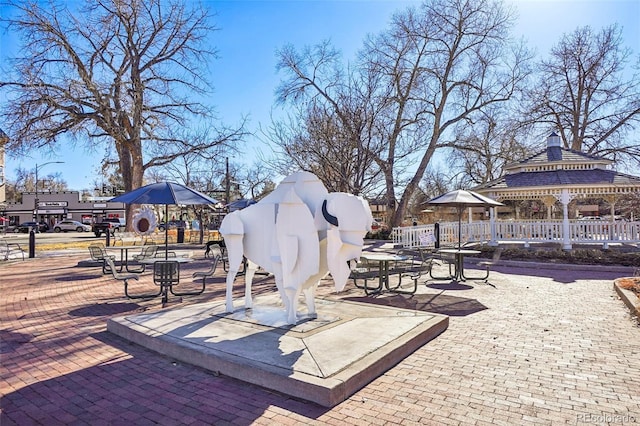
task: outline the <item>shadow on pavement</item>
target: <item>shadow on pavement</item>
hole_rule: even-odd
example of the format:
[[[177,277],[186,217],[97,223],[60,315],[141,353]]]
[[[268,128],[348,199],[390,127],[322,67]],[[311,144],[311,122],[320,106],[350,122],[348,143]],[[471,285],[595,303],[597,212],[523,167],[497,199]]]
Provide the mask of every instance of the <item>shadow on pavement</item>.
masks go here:
[[[75,275],[69,274],[71,275],[60,276],[56,277],[54,281],[69,282],[81,280],[87,280],[98,279],[102,277],[104,275],[100,274],[83,274]]]
[[[364,296],[348,297],[341,299],[343,300],[387,306],[398,308],[428,312],[452,316],[466,316],[484,310],[488,308],[475,299],[465,298],[446,295],[440,293],[436,294],[397,295],[377,297],[368,297]]]
[[[32,334],[15,332],[8,330],[0,330],[0,354],[7,354],[14,351],[17,347],[23,344],[28,343],[35,338]]]
[[[136,303],[117,302],[115,303],[102,303],[92,304],[69,311],[69,315],[79,317],[87,317],[108,316],[120,314],[124,313],[143,312],[147,310],[147,307],[142,307]]]
[[[426,287],[439,290],[469,290],[473,288],[473,286],[465,284],[459,282],[451,281],[453,282],[438,283],[434,283],[426,284]]]

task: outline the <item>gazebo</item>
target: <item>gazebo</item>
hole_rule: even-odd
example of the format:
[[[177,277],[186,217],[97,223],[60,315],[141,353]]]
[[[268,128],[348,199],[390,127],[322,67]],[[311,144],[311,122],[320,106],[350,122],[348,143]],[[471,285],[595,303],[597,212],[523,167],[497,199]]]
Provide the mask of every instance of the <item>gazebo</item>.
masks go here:
[[[624,195],[640,191],[640,177],[616,172],[612,168],[613,161],[562,147],[560,137],[553,132],[547,139],[546,149],[520,162],[505,167],[505,174],[501,177],[475,188],[474,191],[500,201],[511,200],[541,200],[550,212],[553,205],[558,201],[562,204],[563,211],[562,234],[562,244],[564,249],[572,249],[568,206],[572,200],[582,197],[595,197],[604,199],[611,207],[611,217],[613,221],[616,202]],[[495,213],[492,208],[490,220],[495,221]]]

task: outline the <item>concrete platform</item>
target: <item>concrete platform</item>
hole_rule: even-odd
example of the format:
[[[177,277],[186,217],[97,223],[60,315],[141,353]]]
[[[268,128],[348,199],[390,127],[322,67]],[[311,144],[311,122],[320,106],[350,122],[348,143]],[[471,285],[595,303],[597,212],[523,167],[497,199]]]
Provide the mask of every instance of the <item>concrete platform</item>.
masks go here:
[[[108,331],[169,357],[225,375],[328,407],[337,405],[420,347],[440,334],[448,327],[448,316],[370,304],[322,299],[316,299],[318,318],[299,316],[299,323],[294,326],[286,325],[284,310],[280,307],[278,295],[255,297],[253,310],[237,309],[228,315],[220,302],[205,303],[110,319],[107,324]]]

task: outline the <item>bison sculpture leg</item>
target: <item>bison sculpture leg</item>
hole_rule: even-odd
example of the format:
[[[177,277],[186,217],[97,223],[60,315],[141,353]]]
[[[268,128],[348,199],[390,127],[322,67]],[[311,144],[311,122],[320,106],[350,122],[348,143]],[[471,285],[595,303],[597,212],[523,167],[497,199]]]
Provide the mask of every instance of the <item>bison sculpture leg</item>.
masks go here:
[[[240,266],[243,260],[242,235],[227,235],[225,241],[228,252],[228,262],[229,268],[226,280],[226,311],[231,314],[234,311],[233,300],[233,285]]]
[[[315,303],[316,284],[302,290],[305,296],[308,313],[311,318],[317,318]]]
[[[246,309],[252,309],[252,283],[255,273],[258,268],[258,265],[248,259],[245,268],[245,305],[244,305]]]

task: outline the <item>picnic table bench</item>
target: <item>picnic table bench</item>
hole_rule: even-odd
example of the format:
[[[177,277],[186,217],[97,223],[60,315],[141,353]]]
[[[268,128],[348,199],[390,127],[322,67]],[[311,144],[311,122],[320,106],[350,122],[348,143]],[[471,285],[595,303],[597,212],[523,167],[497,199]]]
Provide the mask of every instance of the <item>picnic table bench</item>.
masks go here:
[[[366,294],[378,294],[385,290],[393,293],[410,294],[414,294],[417,290],[418,280],[424,275],[430,271],[431,267],[432,259],[428,257],[422,252],[418,251],[401,250],[396,253],[383,253],[379,252],[369,253],[363,253],[358,263],[351,273],[351,277],[354,281],[356,287],[364,289]],[[413,288],[406,290],[402,288],[403,282],[403,278],[407,278],[413,281]],[[378,287],[372,287],[368,286],[368,280],[377,278],[378,282]],[[393,287],[390,281],[393,276],[397,276],[397,282]],[[357,280],[364,280],[364,285],[358,285]]]

